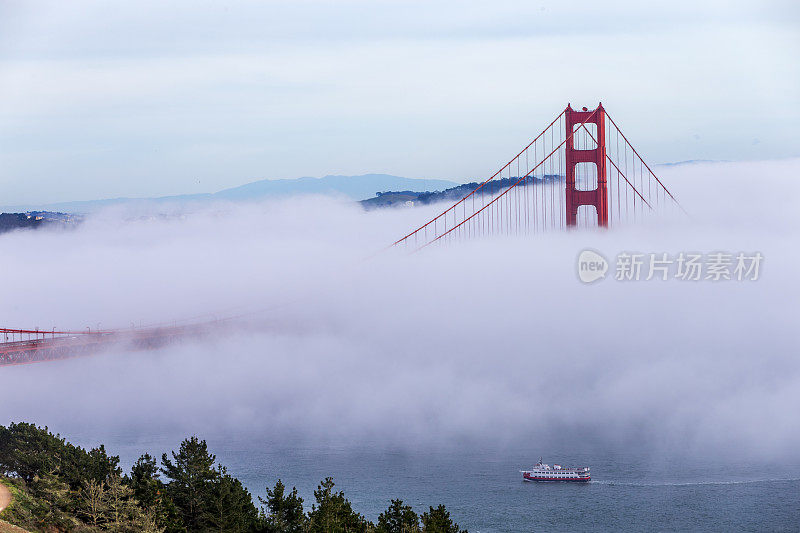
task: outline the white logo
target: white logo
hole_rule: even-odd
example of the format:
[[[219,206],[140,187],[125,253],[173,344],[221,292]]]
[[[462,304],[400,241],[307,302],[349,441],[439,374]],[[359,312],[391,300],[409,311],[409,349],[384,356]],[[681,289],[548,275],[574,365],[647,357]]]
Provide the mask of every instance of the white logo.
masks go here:
[[[604,278],[609,268],[608,262],[603,256],[596,252],[591,250],[583,250],[578,257],[577,266],[579,279],[585,283],[590,283]]]

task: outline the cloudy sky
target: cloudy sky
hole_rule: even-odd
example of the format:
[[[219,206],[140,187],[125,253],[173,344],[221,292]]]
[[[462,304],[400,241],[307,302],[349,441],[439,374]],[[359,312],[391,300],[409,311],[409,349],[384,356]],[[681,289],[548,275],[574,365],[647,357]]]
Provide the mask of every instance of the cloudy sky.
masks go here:
[[[213,191],[258,179],[383,172],[407,176],[464,180],[487,176],[507,160],[567,104],[594,106],[600,99],[649,160],[656,163],[692,159],[759,160],[800,156],[795,130],[800,114],[800,8],[791,1],[670,2],[659,5],[637,2],[558,2],[554,1],[436,2],[299,1],[291,2],[192,2],[0,1],[0,192],[3,205],[124,196],[144,196]]]

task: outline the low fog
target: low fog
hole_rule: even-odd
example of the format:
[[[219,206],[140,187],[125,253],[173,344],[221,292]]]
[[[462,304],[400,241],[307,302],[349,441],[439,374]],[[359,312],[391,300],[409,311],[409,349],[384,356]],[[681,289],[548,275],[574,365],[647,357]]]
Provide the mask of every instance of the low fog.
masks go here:
[[[176,206],[160,212],[112,210],[91,217],[75,230],[22,231],[0,235],[2,286],[0,322],[4,327],[103,329],[242,315],[245,324],[151,352],[112,352],[82,359],[0,368],[0,424],[28,420],[63,433],[89,434],[100,442],[106,435],[215,434],[309,443],[360,443],[412,450],[470,445],[500,448],[577,441],[588,447],[765,460],[797,459],[800,446],[800,365],[797,321],[800,213],[797,208],[799,159],[778,161],[681,165],[656,169],[690,214],[606,231],[577,231],[431,247],[413,256],[381,249],[443,206],[367,211],[342,198],[303,198],[254,204],[221,204],[201,209]],[[589,247],[612,259],[620,252],[762,252],[764,259],[758,281],[615,281],[613,277],[585,286],[576,277],[576,256]]]

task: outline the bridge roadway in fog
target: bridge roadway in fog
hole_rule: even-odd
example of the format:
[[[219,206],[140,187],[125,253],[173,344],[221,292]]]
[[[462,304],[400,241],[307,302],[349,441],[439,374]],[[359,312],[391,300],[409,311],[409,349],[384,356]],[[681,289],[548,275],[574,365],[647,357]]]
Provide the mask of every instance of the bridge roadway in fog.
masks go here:
[[[212,327],[218,327],[217,322],[210,323],[165,327],[157,327],[123,330],[110,330],[91,332],[78,332],[58,331],[46,332],[35,330],[0,329],[0,335],[4,335],[5,342],[0,342],[0,367],[71,358],[96,354],[115,348],[123,350],[146,350],[159,348],[181,339],[200,336],[207,333]],[[16,337],[24,340],[12,340]]]

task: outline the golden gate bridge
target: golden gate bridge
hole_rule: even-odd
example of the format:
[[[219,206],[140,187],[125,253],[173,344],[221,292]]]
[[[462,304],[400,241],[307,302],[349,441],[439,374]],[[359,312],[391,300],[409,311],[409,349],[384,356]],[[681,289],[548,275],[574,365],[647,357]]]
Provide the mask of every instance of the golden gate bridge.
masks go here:
[[[575,110],[569,105],[538,135],[507,163],[473,190],[436,216],[395,241],[390,247],[416,252],[432,245],[500,235],[525,235],[554,230],[581,227],[605,228],[631,223],[681,208],[680,204],[640,155],[600,103],[596,108]],[[182,325],[106,330],[68,331],[0,328],[0,366],[4,366],[56,360],[95,354],[116,346],[127,350],[145,350],[158,348],[181,339],[201,336],[225,322],[230,322],[232,318]]]

